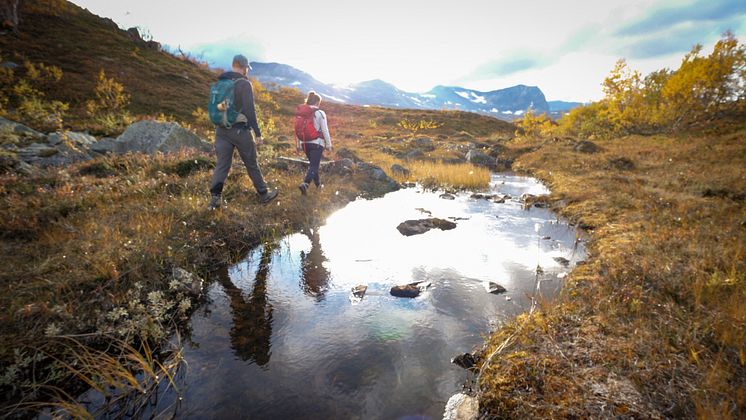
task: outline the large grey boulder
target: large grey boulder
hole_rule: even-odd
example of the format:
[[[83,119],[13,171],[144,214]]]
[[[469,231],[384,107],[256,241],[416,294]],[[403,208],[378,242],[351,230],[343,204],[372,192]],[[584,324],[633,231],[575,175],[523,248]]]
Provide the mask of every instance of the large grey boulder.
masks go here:
[[[114,153],[122,154],[130,152],[140,152],[150,154],[158,152],[166,153],[175,152],[182,149],[195,149],[203,151],[210,151],[212,147],[195,134],[174,122],[140,121],[129,126],[124,133],[117,138],[114,144]]]
[[[475,149],[470,149],[466,154],[466,160],[472,164],[492,168],[496,167],[496,159],[480,151]]]

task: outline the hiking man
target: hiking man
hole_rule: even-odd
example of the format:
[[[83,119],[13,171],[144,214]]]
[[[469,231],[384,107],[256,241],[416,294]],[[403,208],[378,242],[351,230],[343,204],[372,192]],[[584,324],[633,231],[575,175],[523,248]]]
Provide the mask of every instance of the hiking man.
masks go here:
[[[266,203],[277,197],[278,193],[276,189],[269,190],[266,184],[257,161],[257,145],[262,145],[262,138],[257,119],[252,86],[248,78],[248,73],[251,68],[246,57],[239,54],[233,58],[232,71],[226,72],[219,77],[218,82],[229,80],[233,82],[233,94],[230,98],[230,102],[217,104],[217,109],[227,112],[226,107],[236,113],[235,122],[229,123],[217,124],[215,138],[215,149],[217,156],[217,161],[210,188],[211,197],[208,208],[214,210],[222,206],[222,191],[233,160],[233,150],[237,149],[255,189],[261,203]],[[214,89],[217,84],[211,90],[211,96],[215,96]],[[252,136],[252,131],[256,139],[256,144]]]
[[[299,188],[302,194],[306,195],[308,187],[312,180],[318,189],[320,187],[319,170],[320,163],[324,150],[331,150],[332,145],[325,112],[319,109],[321,98],[316,92],[310,90],[304,104],[298,106],[295,119],[295,129],[298,151],[304,151],[309,161],[309,167],[304,179]]]

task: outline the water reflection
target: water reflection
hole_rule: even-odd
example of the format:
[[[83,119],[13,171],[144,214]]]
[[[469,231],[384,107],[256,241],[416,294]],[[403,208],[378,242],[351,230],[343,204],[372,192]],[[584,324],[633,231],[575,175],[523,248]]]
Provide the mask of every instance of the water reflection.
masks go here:
[[[437,193],[407,188],[378,199],[354,201],[330,217],[324,226],[285,237],[277,246],[265,246],[252,251],[246,260],[227,270],[209,287],[209,310],[192,318],[192,337],[199,346],[185,346],[184,354],[189,366],[180,418],[325,418],[401,418],[417,414],[438,419],[448,398],[462,387],[467,372],[450,363],[451,358],[483,344],[486,333],[530,307],[533,298],[555,295],[569,269],[585,256],[582,244],[578,248],[575,232],[548,209],[534,208],[526,211],[516,198],[502,203],[472,199],[468,193],[457,194],[455,200],[442,200]],[[457,229],[433,232],[404,238],[395,228],[402,220],[425,217],[418,208],[426,209],[435,217],[457,219]],[[534,180],[512,176],[495,175],[491,185],[494,192],[519,197],[521,193],[542,194],[546,189]],[[432,285],[416,299],[400,299],[389,295],[391,285],[425,280]],[[350,288],[359,284],[368,285],[364,299],[350,303]],[[496,296],[485,291],[487,282],[497,282],[509,291]],[[537,290],[537,264],[542,267]],[[554,259],[561,257],[569,261],[569,266]]]
[[[300,285],[305,294],[309,296],[314,297],[319,301],[322,300],[327,289],[330,273],[324,266],[327,259],[323,252],[320,242],[320,236],[317,228],[304,230],[303,233],[307,236],[311,243],[311,248],[309,252],[301,251],[301,278]]]
[[[230,307],[233,320],[230,336],[231,347],[239,358],[246,361],[252,361],[262,367],[270,361],[270,342],[272,334],[272,318],[273,308],[267,297],[267,278],[271,268],[271,261],[274,247],[266,244],[262,251],[260,261],[253,286],[248,296],[244,297],[244,292],[233,283],[226,268],[218,273],[218,279],[230,301]]]

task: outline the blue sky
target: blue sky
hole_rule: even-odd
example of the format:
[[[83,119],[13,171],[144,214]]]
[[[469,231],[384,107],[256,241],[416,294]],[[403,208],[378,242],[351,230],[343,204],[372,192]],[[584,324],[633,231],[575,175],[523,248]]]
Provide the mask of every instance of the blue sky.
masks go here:
[[[519,84],[539,86],[549,99],[588,101],[602,97],[600,84],[618,58],[626,58],[633,67],[645,73],[664,67],[676,67],[684,54],[696,43],[702,43],[708,51],[728,28],[743,42],[746,31],[746,0],[513,0],[464,0],[459,2],[436,0],[379,0],[367,3],[339,0],[317,0],[311,3],[292,0],[247,1],[220,0],[220,7],[203,1],[183,0],[133,0],[118,2],[107,0],[73,0],[99,15],[112,18],[123,27],[138,26],[147,30],[158,41],[199,55],[212,64],[225,67],[235,52],[243,52],[253,61],[274,61],[300,68],[324,82],[342,85],[377,78],[390,82],[403,90],[424,92],[439,84],[456,85],[487,91]]]

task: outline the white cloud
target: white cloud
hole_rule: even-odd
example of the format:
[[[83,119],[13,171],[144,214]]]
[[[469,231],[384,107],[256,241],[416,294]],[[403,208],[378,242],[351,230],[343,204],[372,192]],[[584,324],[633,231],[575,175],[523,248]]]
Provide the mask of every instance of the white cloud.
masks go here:
[[[292,65],[327,83],[346,84],[372,79],[383,79],[406,91],[425,92],[437,84],[458,84],[468,88],[490,91],[518,83],[539,86],[549,99],[586,100],[601,96],[600,83],[615,61],[641,40],[616,33],[622,26],[649,18],[651,11],[666,7],[690,8],[693,0],[578,0],[571,2],[540,0],[509,2],[470,0],[456,4],[444,1],[409,0],[380,0],[374,6],[361,8],[359,3],[336,0],[320,0],[313,3],[313,18],[309,18],[308,7],[299,7],[296,0],[246,3],[238,0],[223,0],[219,7],[196,0],[175,0],[114,2],[107,0],[73,0],[78,4],[117,21],[121,26],[144,26],[161,43],[202,52],[207,56],[223,56],[210,50],[219,44],[240,50],[255,60],[274,61]],[[653,56],[636,62],[651,70],[670,64],[671,56]],[[481,67],[486,73],[475,78],[475,71]],[[733,30],[746,30],[743,22]],[[491,64],[498,72],[490,73]]]

